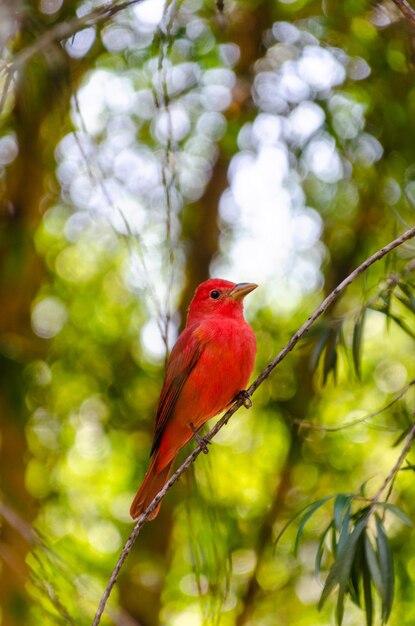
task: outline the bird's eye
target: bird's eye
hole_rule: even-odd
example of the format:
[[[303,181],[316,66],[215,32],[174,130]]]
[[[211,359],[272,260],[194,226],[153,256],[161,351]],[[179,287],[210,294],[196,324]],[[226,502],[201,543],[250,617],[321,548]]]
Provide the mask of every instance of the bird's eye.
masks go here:
[[[212,292],[211,290],[210,297],[213,299],[218,299],[220,295],[220,292],[217,290],[213,290]]]

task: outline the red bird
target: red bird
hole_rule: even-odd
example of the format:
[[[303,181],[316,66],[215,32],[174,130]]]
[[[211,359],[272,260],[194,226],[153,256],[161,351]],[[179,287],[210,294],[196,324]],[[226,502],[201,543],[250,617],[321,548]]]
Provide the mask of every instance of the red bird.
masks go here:
[[[169,360],[157,410],[155,432],[151,453],[152,459],[148,470],[131,506],[130,513],[134,520],[142,514],[158,492],[168,480],[175,457],[185,444],[194,436],[199,443],[204,442],[196,433],[205,422],[223,410],[247,384],[253,369],[256,351],[255,335],[243,316],[243,298],[258,286],[252,283],[235,283],[221,279],[210,279],[199,285],[188,310],[186,325],[173,348]],[[160,504],[148,518],[153,520],[158,513]]]

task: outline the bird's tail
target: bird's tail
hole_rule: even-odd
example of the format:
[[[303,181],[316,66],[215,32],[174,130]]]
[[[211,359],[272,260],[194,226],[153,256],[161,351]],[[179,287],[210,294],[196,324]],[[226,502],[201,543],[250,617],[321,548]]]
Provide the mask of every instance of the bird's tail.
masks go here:
[[[130,508],[130,514],[133,519],[137,519],[146,509],[156,495],[168,480],[171,470],[172,461],[165,466],[161,471],[157,472],[157,455],[155,455],[152,460],[141,485],[134,499]],[[148,519],[151,520],[157,516],[161,505],[161,502],[149,516]]]

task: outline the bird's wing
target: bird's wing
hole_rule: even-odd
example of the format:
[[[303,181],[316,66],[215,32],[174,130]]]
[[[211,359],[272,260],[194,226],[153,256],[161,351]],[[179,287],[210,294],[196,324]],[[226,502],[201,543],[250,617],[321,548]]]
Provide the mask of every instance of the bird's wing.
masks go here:
[[[166,374],[157,409],[155,434],[151,451],[150,456],[154,454],[160,446],[162,435],[186,381],[199,360],[202,353],[207,342],[202,333],[199,324],[194,324],[184,330],[177,341],[172,351],[168,362]]]

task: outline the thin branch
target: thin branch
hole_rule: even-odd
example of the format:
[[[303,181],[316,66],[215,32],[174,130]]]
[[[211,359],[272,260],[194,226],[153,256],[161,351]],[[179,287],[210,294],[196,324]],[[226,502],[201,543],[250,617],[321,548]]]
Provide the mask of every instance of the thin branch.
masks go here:
[[[167,70],[165,66],[168,51],[172,44],[172,29],[177,10],[176,0],[166,1],[159,33],[165,32],[165,41],[161,44],[158,62],[158,69],[161,82],[162,103],[155,83],[153,87],[153,94],[156,107],[160,110],[164,109],[167,119],[167,139],[161,166],[162,182],[165,194],[166,217],[165,221],[166,233],[166,292],[164,306],[164,327],[161,331],[162,338],[165,346],[165,363],[166,367],[169,356],[169,327],[171,319],[171,296],[174,282],[175,262],[175,256],[172,238],[172,215],[173,211],[172,200],[172,190],[175,186],[175,173],[172,148],[173,138],[173,129],[167,80]]]
[[[27,47],[19,53],[11,64],[13,71],[19,68],[30,60],[35,55],[46,50],[52,43],[65,40],[73,36],[80,30],[87,27],[91,27],[109,19],[121,11],[143,1],[144,0],[127,0],[116,5],[112,2],[108,2],[100,7],[94,9],[83,16],[74,18],[63,22],[58,23],[48,30],[43,33],[33,44]]]
[[[271,372],[293,349],[298,342],[309,330],[314,323],[332,304],[343,291],[359,276],[367,270],[370,266],[407,241],[415,237],[415,227],[406,231],[399,237],[395,239],[368,258],[341,282],[325,299],[321,304],[302,326],[297,331],[286,345],[277,356],[265,369],[250,387],[249,392],[252,394],[264,380],[268,377]]]
[[[136,258],[141,265],[141,269],[140,278],[144,285],[144,289],[153,305],[160,334],[163,335],[165,325],[162,319],[168,315],[163,316],[162,306],[150,281],[146,278],[149,274],[146,261],[145,253],[145,245],[143,239],[137,231],[133,232],[132,228],[126,216],[118,202],[115,202],[112,196],[108,191],[105,180],[105,174],[99,162],[98,158],[95,158],[92,166],[83,146],[78,130],[75,130],[73,134],[91,183],[98,186],[112,212],[119,215],[126,231],[126,235],[125,240],[131,260],[134,266]],[[82,113],[79,102],[78,94],[76,92],[73,97],[75,110],[79,120],[79,126],[82,131],[88,138],[97,152],[98,147],[94,139],[88,132]],[[98,217],[102,217],[102,213],[97,212]]]
[[[26,47],[16,55],[13,61],[5,64],[0,68],[0,72],[5,71],[7,76],[0,100],[0,111],[1,111],[7,96],[10,85],[16,72],[36,55],[48,49],[53,43],[63,41],[71,37],[84,28],[91,27],[106,21],[121,11],[143,1],[144,0],[127,0],[118,4],[111,2],[107,2],[100,7],[94,9],[83,16],[70,19],[63,22],[59,22],[39,36],[33,44]]]
[[[404,16],[411,24],[414,28],[415,26],[415,10],[407,0],[392,0]]]
[[[393,482],[403,463],[410,450],[412,443],[415,438],[415,422],[411,427],[406,438],[405,444],[395,464],[388,475],[385,479],[383,484],[373,498],[372,503],[374,504],[378,502],[382,494],[389,485],[392,486]],[[390,489],[388,495],[388,497],[390,493]]]
[[[322,316],[325,312],[344,290],[359,276],[365,272],[370,266],[407,241],[415,237],[415,227],[414,226],[369,257],[343,280],[323,301],[320,305],[308,319],[297,331],[285,346],[256,379],[247,391],[251,396],[277,366],[293,349],[300,340],[309,330],[315,321]],[[180,466],[154,498],[146,510],[140,517],[125,544],[100,601],[92,626],[98,626],[107,602],[120,571],[130,551],[142,528],[148,520],[149,515],[153,512],[165,495],[200,454],[202,450],[198,445]],[[218,421],[204,438],[211,441],[224,425],[225,426],[231,417],[244,403],[245,398],[239,397],[230,408]],[[415,425],[413,429],[415,437]]]
[[[40,541],[37,533],[29,523],[25,520],[13,509],[4,502],[0,501],[0,515],[9,525],[11,527],[18,532],[23,539],[30,545],[35,545]]]
[[[48,600],[59,615],[62,624],[68,624],[71,626],[76,626],[76,623],[57,594],[52,584],[48,578],[45,568],[40,560],[41,559],[36,559],[40,568],[40,572],[41,576],[39,575],[31,568],[31,582]]]
[[[331,427],[317,424],[306,420],[296,419],[293,421],[300,426],[313,430],[332,433],[341,431],[368,421],[381,414],[390,408],[403,397],[412,386],[415,385],[415,378],[406,385],[385,405],[375,411],[360,418],[357,418],[348,422],[344,423],[340,426]],[[380,425],[378,429],[384,429]]]

